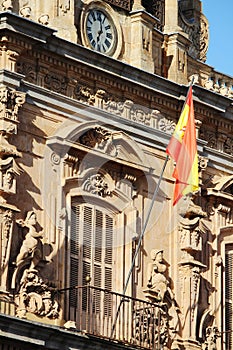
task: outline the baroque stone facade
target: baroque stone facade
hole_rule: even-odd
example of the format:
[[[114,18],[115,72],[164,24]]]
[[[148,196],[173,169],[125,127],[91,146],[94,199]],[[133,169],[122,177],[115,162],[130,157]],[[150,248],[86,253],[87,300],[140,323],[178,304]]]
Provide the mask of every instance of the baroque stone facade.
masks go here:
[[[208,41],[208,22],[201,10],[201,1],[169,0],[148,2],[139,0],[130,1],[64,0],[46,2],[29,0],[25,1],[2,1],[0,17],[0,222],[1,237],[0,248],[0,311],[0,345],[19,350],[25,347],[49,349],[64,349],[63,345],[73,349],[96,349],[104,346],[109,349],[127,348],[187,350],[230,350],[233,345],[232,331],[233,205],[232,145],[233,139],[232,110],[232,79],[215,71],[205,64]],[[193,90],[199,166],[199,191],[183,198],[176,206],[172,205],[174,182],[172,175],[175,166],[171,159],[166,160],[166,148],[181,112],[187,93],[187,86],[194,76]],[[152,197],[160,182],[155,203],[151,209]],[[111,45],[111,39],[117,37],[117,43]],[[159,178],[165,163],[163,178]]]

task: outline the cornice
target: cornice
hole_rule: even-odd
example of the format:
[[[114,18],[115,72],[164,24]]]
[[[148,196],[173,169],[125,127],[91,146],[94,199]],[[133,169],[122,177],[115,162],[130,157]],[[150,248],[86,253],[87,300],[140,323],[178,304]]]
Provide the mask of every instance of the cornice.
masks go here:
[[[0,15],[0,33],[4,30],[11,31],[9,32],[19,33],[25,37],[32,39],[30,40],[34,40],[42,42],[46,42],[48,38],[49,37],[57,31],[55,30],[28,19],[22,17],[17,15],[10,12],[1,12]]]
[[[25,40],[28,44],[29,39],[36,43],[40,43],[40,45],[33,45],[33,56],[51,65],[59,67],[64,67],[65,70],[69,69],[91,79],[97,79],[98,82],[115,87],[115,88],[143,98],[158,103],[154,96],[162,96],[166,99],[173,99],[175,105],[179,100],[184,102],[187,91],[187,86],[180,85],[163,77],[147,72],[110,57],[106,56],[82,46],[78,44],[72,43],[55,36],[55,30],[8,12],[4,12],[0,14],[0,33],[5,33],[6,28],[9,37],[9,41],[13,44],[17,39],[17,46],[22,45]],[[219,112],[224,112],[229,106],[232,100],[196,85],[194,88],[194,101],[196,100],[207,107]],[[28,47],[27,59],[30,52],[30,47]],[[172,104],[171,108],[176,107]]]

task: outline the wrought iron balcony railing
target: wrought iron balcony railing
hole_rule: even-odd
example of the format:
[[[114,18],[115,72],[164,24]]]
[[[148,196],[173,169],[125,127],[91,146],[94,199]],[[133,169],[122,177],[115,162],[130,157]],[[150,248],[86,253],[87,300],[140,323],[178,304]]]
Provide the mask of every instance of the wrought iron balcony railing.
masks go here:
[[[121,294],[87,285],[87,286],[69,288],[65,290],[68,312],[67,316],[69,320],[74,321],[77,329],[88,334],[116,341],[130,345],[136,348],[156,350],[161,350],[168,341],[169,337],[168,330],[168,314],[166,304],[161,305],[122,295]]]

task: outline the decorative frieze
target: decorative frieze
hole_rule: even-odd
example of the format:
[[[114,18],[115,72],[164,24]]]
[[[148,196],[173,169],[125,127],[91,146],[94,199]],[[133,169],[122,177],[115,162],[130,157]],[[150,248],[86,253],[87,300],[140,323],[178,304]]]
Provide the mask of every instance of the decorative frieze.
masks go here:
[[[68,85],[68,79],[64,76],[52,74],[46,74],[44,78],[44,87],[50,90],[66,95],[66,93]]]
[[[219,132],[209,131],[205,129],[207,128],[202,128],[200,131],[200,138],[208,142],[207,146],[211,148],[217,149],[218,151],[223,152],[227,154],[233,155],[233,138],[225,134]]]

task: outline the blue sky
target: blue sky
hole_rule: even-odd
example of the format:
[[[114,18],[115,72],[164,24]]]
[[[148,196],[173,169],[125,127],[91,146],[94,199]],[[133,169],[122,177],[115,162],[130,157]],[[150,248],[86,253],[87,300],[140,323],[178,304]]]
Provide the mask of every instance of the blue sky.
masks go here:
[[[215,70],[230,76],[233,77],[233,0],[202,0],[202,11],[207,18],[209,22],[209,31],[210,35],[209,44],[209,48],[207,54],[207,59],[206,63],[214,68]]]

